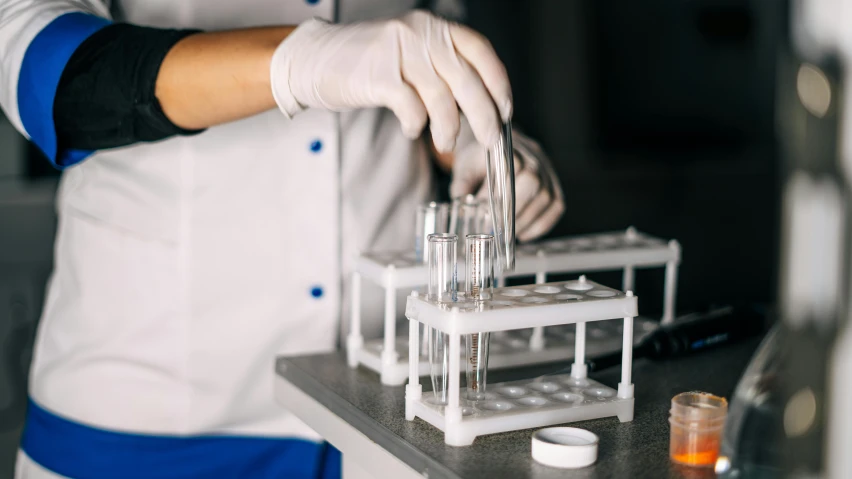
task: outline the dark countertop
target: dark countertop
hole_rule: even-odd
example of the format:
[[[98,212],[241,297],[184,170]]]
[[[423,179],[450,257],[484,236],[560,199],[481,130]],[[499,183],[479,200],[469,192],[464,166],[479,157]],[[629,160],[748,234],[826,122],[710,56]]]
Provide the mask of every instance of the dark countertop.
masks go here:
[[[479,437],[472,446],[459,448],[445,445],[440,431],[419,419],[409,423],[404,417],[404,387],[381,386],[377,373],[361,368],[352,371],[346,364],[345,356],[341,353],[277,359],[277,373],[299,388],[414,469],[428,475],[429,479],[444,478],[634,478],[715,478],[711,469],[684,468],[671,464],[668,458],[669,435],[668,414],[671,398],[680,392],[702,390],[729,398],[759,341],[752,340],[676,360],[654,362],[641,359],[634,364],[635,406],[634,421],[622,424],[614,417],[578,422],[570,425],[591,430],[600,437],[598,460],[594,466],[576,470],[553,469],[534,462],[530,453],[532,429]],[[563,365],[489,372],[489,382],[493,383],[533,377],[560,369]],[[590,377],[615,388],[621,376],[618,367]]]

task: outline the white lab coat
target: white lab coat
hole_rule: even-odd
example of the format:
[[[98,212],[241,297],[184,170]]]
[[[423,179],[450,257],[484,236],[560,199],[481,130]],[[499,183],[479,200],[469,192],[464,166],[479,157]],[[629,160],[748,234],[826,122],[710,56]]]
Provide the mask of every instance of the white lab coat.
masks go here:
[[[367,248],[412,248],[414,206],[432,194],[431,170],[423,142],[406,140],[395,117],[386,110],[374,109],[337,114],[311,109],[288,121],[278,110],[210,129],[202,134],[100,152],[64,172],[57,200],[59,221],[55,252],[55,265],[38,334],[31,371],[30,394],[44,408],[74,422],[115,431],[157,434],[225,433],[229,434],[316,437],[307,427],[275,403],[272,393],[274,356],[333,351],[347,304],[348,280],[357,251]],[[416,0],[239,0],[123,0],[108,6],[92,0],[0,0],[0,42],[5,51],[0,66],[0,102],[10,119],[26,134],[18,114],[15,92],[17,69],[28,43],[50,20],[67,11],[84,10],[142,25],[218,29],[275,24],[297,24],[313,16],[345,21],[399,14],[413,7]],[[381,292],[367,289],[364,320],[381,318]],[[20,454],[19,477],[56,477]]]

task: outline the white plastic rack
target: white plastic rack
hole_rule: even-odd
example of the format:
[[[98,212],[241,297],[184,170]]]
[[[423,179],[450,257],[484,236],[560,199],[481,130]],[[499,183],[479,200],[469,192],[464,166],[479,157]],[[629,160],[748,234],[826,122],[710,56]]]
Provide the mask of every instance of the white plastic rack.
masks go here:
[[[633,321],[637,314],[637,298],[630,292],[624,293],[581,278],[575,281],[495,289],[491,300],[475,303],[471,302],[441,303],[423,297],[414,291],[407,301],[406,316],[409,320],[409,382],[406,388],[406,419],[411,421],[417,416],[444,432],[446,443],[453,446],[471,445],[477,436],[604,417],[617,416],[621,422],[632,421],[634,402],[631,375],[633,336]],[[515,330],[523,328],[557,326],[576,323],[574,362],[570,374],[487,386],[485,400],[474,402],[461,398],[461,363],[460,339],[467,334]],[[621,382],[613,388],[588,379],[585,358],[586,323],[590,322],[623,317],[623,329]],[[448,403],[439,405],[430,391],[424,392],[420,383],[420,323],[449,334]]]
[[[367,252],[358,258],[352,280],[352,303],[347,350],[349,367],[355,368],[360,364],[379,373],[382,383],[388,385],[403,385],[407,379],[409,366],[404,336],[397,337],[396,301],[398,290],[424,287],[428,281],[427,265],[416,263],[414,252]],[[536,284],[545,284],[548,274],[581,273],[603,271],[623,270],[623,290],[633,290],[635,268],[665,267],[665,278],[662,323],[668,323],[674,319],[677,273],[682,250],[676,240],[668,241],[642,233],[631,227],[622,231],[561,238],[520,246],[516,253],[516,266],[514,271],[504,274],[502,279],[535,275]],[[551,334],[546,335],[543,327],[536,327],[526,334],[511,333],[503,337],[507,342],[505,348],[500,345],[490,353],[489,367],[494,369],[552,362],[568,357],[573,353],[572,342]],[[361,282],[363,278],[382,287],[385,292],[385,305],[383,338],[365,343],[361,330]],[[637,339],[655,326],[655,322],[639,319],[637,323]],[[421,365],[420,375],[428,375],[428,365]],[[522,348],[518,342],[522,339],[527,342]],[[598,343],[592,345],[602,349]]]

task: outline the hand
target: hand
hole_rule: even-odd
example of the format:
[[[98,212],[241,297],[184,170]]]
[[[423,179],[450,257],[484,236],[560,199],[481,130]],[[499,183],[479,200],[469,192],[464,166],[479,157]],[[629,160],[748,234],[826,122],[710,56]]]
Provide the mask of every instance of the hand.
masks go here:
[[[552,229],[563,214],[565,205],[560,183],[547,156],[536,142],[513,129],[512,139],[515,152],[515,181],[516,237],[521,241],[530,241],[538,238]],[[486,149],[473,140],[473,136],[463,118],[461,130],[453,160],[450,194],[454,199],[473,193],[480,199],[488,199],[488,188],[486,182]]]
[[[392,110],[401,122],[404,134],[413,140],[420,135],[428,119],[433,140],[437,149],[442,152],[453,151],[460,126],[459,107],[470,120],[473,131],[480,143],[487,145],[495,143],[499,137],[500,119],[508,120],[512,113],[511,89],[506,70],[488,41],[478,33],[422,11],[414,11],[396,19],[337,25],[315,19],[304,22],[280,44],[272,58],[271,83],[276,102],[284,113],[291,116],[307,107],[341,111],[359,108],[386,107]]]

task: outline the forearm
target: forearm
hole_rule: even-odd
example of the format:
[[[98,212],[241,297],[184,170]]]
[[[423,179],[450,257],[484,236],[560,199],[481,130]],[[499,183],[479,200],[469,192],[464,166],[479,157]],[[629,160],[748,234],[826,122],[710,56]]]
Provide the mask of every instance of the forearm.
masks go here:
[[[511,89],[504,68],[488,42],[480,34],[417,10],[394,20],[337,25],[313,19],[296,27],[271,27],[208,33],[186,30],[167,30],[122,24],[105,27],[88,37],[68,61],[56,91],[53,114],[59,154],[80,150],[84,153],[201,132],[208,127],[245,118],[278,106],[288,118],[309,107],[333,111],[382,107],[390,108],[399,118],[404,134],[412,139],[419,137],[427,121],[441,151],[451,151],[458,132],[459,110],[464,111],[478,140],[489,145],[499,134],[499,118],[511,118]]]
[[[295,28],[290,26],[247,29],[222,32],[200,33],[186,37],[175,45],[165,57],[156,80],[156,96],[166,116],[178,126],[188,129],[200,129],[248,117],[275,107],[269,76],[270,61],[276,48]]]
[[[292,27],[261,28],[215,33],[205,33],[189,30],[168,30],[114,23],[93,34],[76,49],[63,70],[52,107],[59,155],[72,150],[96,150],[120,147],[142,142],[158,141],[177,135],[196,134],[211,126],[247,117],[274,107],[270,84],[270,59],[278,43],[292,31]]]

